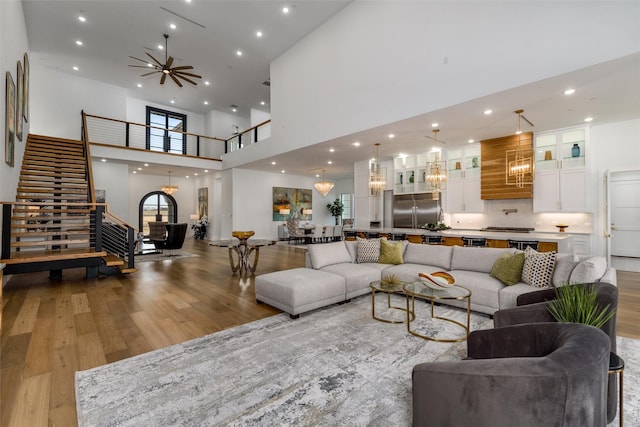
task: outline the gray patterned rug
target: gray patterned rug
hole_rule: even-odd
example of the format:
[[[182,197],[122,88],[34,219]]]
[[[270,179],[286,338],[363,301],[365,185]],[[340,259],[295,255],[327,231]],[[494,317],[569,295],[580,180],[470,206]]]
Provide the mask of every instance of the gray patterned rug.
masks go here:
[[[107,365],[76,373],[76,394],[79,426],[157,426],[177,425],[186,426],[307,425],[406,426],[411,424],[411,368],[419,362],[458,359],[466,356],[466,343],[451,344],[431,342],[409,335],[404,324],[387,324],[371,319],[371,297],[360,297],[348,304],[330,307],[303,315],[295,321],[282,314]],[[620,350],[627,363],[625,374],[625,420],[627,425],[639,425],[637,383],[640,346],[636,340],[620,339]],[[422,325],[419,331],[443,338],[455,337],[461,330],[451,323],[427,319],[427,307],[421,307],[418,323]],[[471,330],[492,327],[492,322],[486,316],[471,313]],[[460,320],[464,320],[465,312],[453,308],[439,307],[439,313]],[[377,298],[377,315],[402,316],[400,311],[383,309],[384,298]]]

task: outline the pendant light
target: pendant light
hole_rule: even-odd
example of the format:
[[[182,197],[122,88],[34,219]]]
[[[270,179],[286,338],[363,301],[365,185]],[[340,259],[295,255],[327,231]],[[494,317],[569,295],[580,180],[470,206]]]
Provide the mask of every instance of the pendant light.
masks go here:
[[[535,170],[534,153],[531,140],[527,146],[527,138],[523,138],[521,127],[521,119],[523,119],[532,126],[534,125],[528,120],[522,116],[523,110],[521,109],[513,111],[518,115],[516,133],[518,139],[516,149],[506,151],[505,166],[506,164],[505,179],[506,185],[513,185],[522,189],[525,185],[532,185],[534,180]]]
[[[172,185],[171,184],[171,171],[168,171],[169,175],[169,183],[168,185],[164,185],[161,187],[161,191],[162,191],[166,194],[170,195],[178,191],[178,186]]]
[[[376,143],[376,156],[370,164],[369,171],[369,182],[370,196],[375,197],[380,197],[385,189],[387,185],[386,178],[386,168],[380,166],[378,162],[378,152],[380,143]]]
[[[334,185],[334,183],[330,181],[325,180],[325,171],[323,168],[322,173],[322,180],[314,183],[314,188],[324,197],[333,189]]]
[[[446,162],[440,159],[441,152],[439,148],[434,148],[431,153],[433,160],[426,163],[426,173],[425,180],[427,184],[427,189],[437,194],[438,193],[446,188],[447,174]],[[435,141],[439,142],[437,138],[439,129],[433,129]]]

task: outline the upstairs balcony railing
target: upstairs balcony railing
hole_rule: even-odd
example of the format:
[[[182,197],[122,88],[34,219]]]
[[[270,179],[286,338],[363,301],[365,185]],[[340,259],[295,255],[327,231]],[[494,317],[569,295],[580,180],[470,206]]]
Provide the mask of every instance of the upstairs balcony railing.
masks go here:
[[[270,119],[251,128],[234,135],[227,139],[207,136],[177,130],[142,124],[88,114],[82,111],[82,135],[90,143],[109,145],[119,147],[136,149],[190,156],[215,160],[220,160],[223,154],[238,150],[246,146],[263,140],[271,136],[271,124]],[[161,135],[160,147],[151,148],[148,139],[149,134]]]

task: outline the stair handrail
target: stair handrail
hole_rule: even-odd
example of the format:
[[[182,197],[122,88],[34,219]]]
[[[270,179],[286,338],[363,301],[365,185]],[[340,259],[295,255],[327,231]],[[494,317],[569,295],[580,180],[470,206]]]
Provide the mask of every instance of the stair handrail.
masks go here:
[[[115,241],[114,236],[102,230],[103,247],[108,251],[110,249],[114,249],[115,255],[120,256],[120,253],[127,263],[127,268],[135,268],[135,249],[137,233],[138,229],[133,226],[123,219],[108,210],[108,206],[107,204],[103,214],[102,228],[104,229],[104,219],[108,219],[111,223],[121,229],[124,235],[124,245],[119,245],[119,242]]]
[[[81,113],[82,123],[82,138],[83,146],[85,153],[85,159],[86,173],[87,181],[89,186],[88,191],[88,203],[95,203],[96,201],[94,182],[92,172],[92,164],[90,152],[90,146],[89,142],[88,129],[86,121],[86,116],[83,109]]]

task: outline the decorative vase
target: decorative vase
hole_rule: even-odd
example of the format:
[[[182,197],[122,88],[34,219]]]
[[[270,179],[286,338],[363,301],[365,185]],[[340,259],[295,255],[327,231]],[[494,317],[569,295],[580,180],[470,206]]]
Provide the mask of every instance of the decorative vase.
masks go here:
[[[477,168],[479,166],[478,157],[473,157],[472,160],[472,166],[473,168]]]
[[[414,183],[414,172],[411,172],[409,176],[409,181],[410,183]]]
[[[550,150],[546,150],[548,151],[545,151],[545,155],[544,160],[552,160],[552,152]]]
[[[456,161],[455,165],[455,169],[458,170],[462,169],[461,168],[461,163],[460,161]]]
[[[580,157],[580,148],[578,144],[576,142],[573,146],[571,151],[572,157]]]

